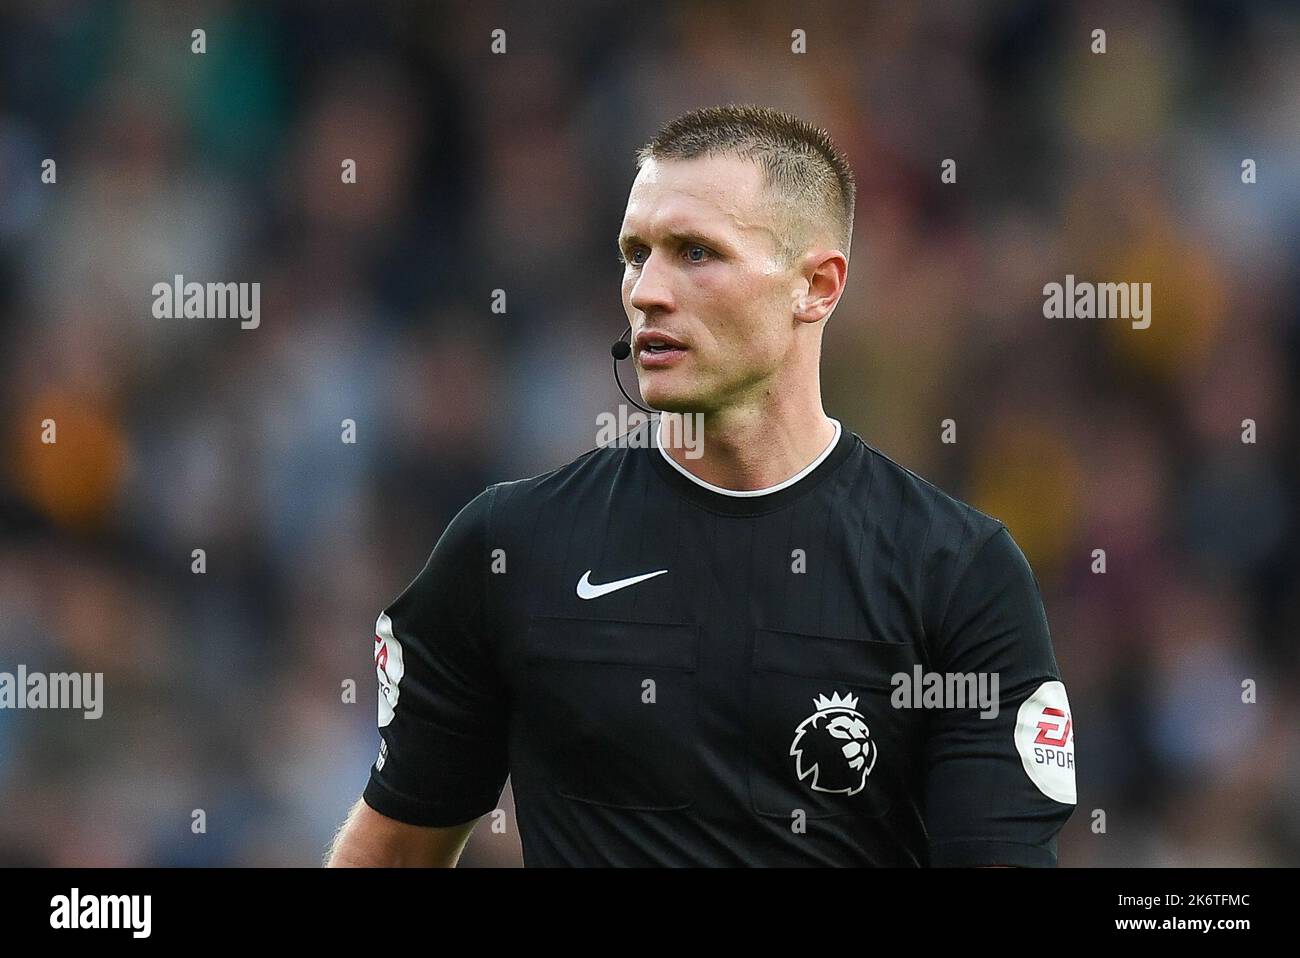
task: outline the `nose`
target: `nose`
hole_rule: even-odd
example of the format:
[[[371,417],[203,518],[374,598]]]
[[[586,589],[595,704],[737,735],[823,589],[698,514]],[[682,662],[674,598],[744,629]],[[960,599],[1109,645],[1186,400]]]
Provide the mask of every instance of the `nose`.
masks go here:
[[[664,311],[673,309],[673,303],[668,266],[664,257],[659,254],[651,253],[641,267],[630,292],[629,301],[632,308],[647,315],[657,311]]]

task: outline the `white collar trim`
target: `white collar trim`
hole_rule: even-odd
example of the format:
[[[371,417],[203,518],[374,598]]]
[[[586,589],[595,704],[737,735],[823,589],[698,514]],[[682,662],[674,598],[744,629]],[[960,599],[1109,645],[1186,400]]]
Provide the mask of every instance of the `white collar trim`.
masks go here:
[[[763,489],[742,491],[727,489],[710,483],[696,476],[681,465],[664,450],[661,444],[661,438],[663,419],[659,416],[655,444],[663,458],[676,470],[694,483],[714,493],[726,496],[741,498],[757,497],[772,494],[795,484],[813,471],[827,458],[837,445],[841,436],[842,428],[840,421],[836,419],[831,420],[834,424],[834,435],[825,449],[810,463],[797,473],[781,483]]]

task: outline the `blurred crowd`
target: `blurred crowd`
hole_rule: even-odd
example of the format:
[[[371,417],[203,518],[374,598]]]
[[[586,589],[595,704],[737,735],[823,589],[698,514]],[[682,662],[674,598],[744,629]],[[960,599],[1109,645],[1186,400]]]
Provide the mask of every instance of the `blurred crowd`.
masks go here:
[[[1062,865],[1300,865],[1300,504],[1300,148],[1300,9],[1284,3],[751,3],[377,4],[17,1],[0,8],[0,404],[0,670],[103,671],[105,714],[0,710],[0,865],[314,865],[364,784],[378,748],[371,630],[377,613],[416,575],[449,518],[486,484],[556,468],[594,445],[597,415],[618,405],[607,348],[623,327],[615,243],[639,146],[669,119],[695,107],[733,102],[782,107],[827,129],[855,166],[859,187],[849,289],[827,328],[823,372],[826,409],[877,449],[1006,523],[1036,569],[1078,727],[1079,809],[1059,839]],[[1081,279],[1152,283],[1152,323],[1043,317],[1043,284]],[[152,286],[186,280],[261,283],[261,321],[154,317]],[[518,864],[513,818],[503,834],[480,825],[464,864]],[[807,53],[790,52],[793,29],[806,30]],[[356,160],[356,184],[341,183],[342,160]],[[942,420],[956,421],[956,443],[940,442]],[[945,158],[956,159],[956,183],[940,182]],[[495,28],[505,29],[506,54],[489,49]]]

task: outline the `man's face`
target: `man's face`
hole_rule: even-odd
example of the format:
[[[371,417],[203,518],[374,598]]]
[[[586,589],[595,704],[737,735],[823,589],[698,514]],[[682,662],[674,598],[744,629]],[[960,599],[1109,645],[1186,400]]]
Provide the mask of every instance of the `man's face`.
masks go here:
[[[674,412],[710,412],[732,407],[764,394],[795,344],[794,298],[799,276],[779,255],[778,230],[758,165],[731,157],[702,157],[688,160],[646,161],[633,184],[618,242],[625,262],[621,299],[632,330],[632,351],[642,395],[651,407]],[[671,348],[663,349],[645,341],[661,333]]]

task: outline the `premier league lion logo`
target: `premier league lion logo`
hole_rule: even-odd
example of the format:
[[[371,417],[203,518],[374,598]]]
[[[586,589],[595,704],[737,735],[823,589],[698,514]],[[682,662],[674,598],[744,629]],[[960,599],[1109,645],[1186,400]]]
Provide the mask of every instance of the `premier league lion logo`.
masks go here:
[[[796,760],[796,774],[800,781],[812,775],[810,786],[814,791],[854,795],[863,789],[877,757],[877,750],[864,718],[857,710],[858,697],[850,694],[842,696],[833,691],[829,699],[820,694],[814,698],[815,713],[802,721],[798,726],[789,752]]]

